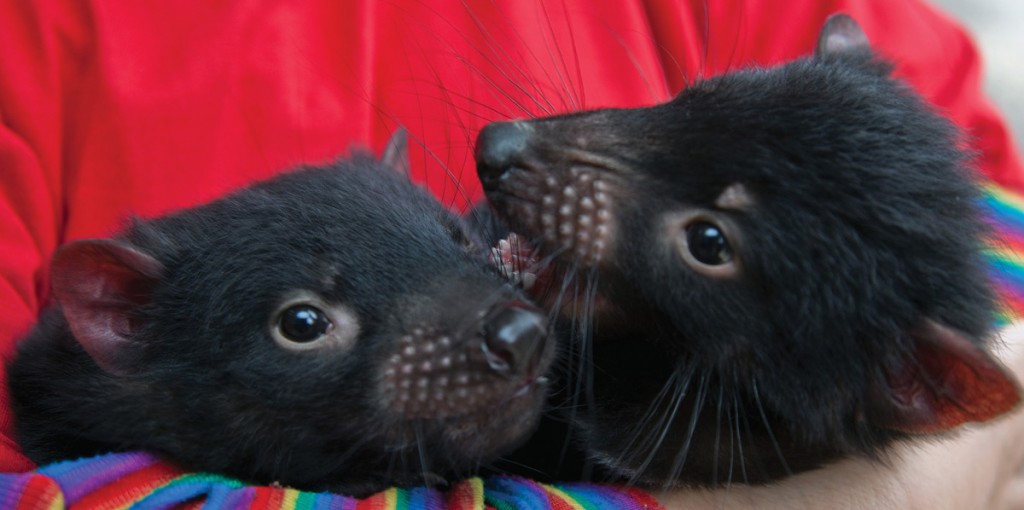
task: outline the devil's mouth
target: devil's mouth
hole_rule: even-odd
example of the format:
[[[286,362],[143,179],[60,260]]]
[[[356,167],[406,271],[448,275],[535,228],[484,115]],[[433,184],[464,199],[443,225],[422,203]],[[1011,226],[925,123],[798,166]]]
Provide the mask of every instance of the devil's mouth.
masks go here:
[[[510,166],[506,169],[497,177],[481,177],[481,183],[484,190],[489,194],[492,192],[507,192],[509,188],[515,189],[522,186],[530,187],[531,184],[536,184],[537,179],[543,172],[530,165],[523,164]]]
[[[544,253],[557,253],[560,258],[582,267],[599,266],[608,256],[609,248],[614,241],[614,221],[608,184],[604,180],[600,171],[588,166],[573,166],[560,171],[542,175],[527,168],[515,174],[508,173],[487,191],[487,197],[513,229],[535,240]]]
[[[491,420],[498,416],[508,416],[521,413],[519,409],[511,409],[521,404],[530,405],[530,403],[525,401],[538,392],[543,392],[549,381],[546,376],[524,377],[519,383],[514,385],[493,405],[487,405],[464,414],[448,416],[444,420],[456,423],[478,422]]]

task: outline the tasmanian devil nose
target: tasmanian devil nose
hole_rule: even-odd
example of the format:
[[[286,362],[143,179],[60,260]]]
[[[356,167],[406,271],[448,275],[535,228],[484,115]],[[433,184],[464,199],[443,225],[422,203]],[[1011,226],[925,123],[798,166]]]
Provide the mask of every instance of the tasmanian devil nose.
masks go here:
[[[515,165],[517,159],[527,147],[528,135],[522,125],[514,122],[499,122],[489,124],[482,129],[477,139],[475,154],[479,176],[486,191],[494,189],[505,171]]]
[[[483,348],[487,361],[491,368],[500,373],[527,373],[539,364],[547,336],[547,322],[545,317],[538,309],[524,302],[514,302],[500,306],[499,310],[494,311],[484,330]]]

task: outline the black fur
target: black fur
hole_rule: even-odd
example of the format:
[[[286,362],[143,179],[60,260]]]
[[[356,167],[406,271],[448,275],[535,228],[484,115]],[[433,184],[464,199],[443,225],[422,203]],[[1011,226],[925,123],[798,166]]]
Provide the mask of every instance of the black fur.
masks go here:
[[[922,342],[940,323],[981,349],[991,339],[994,299],[981,254],[990,233],[978,209],[979,190],[957,130],[904,84],[890,77],[890,66],[860,44],[819,49],[819,54],[770,69],[747,69],[697,83],[666,103],[646,108],[601,110],[487,126],[477,141],[478,169],[490,202],[515,231],[526,236],[544,257],[534,294],[574,324],[576,357],[566,372],[569,394],[559,419],[567,420],[582,452],[616,477],[654,485],[709,484],[768,481],[854,453],[878,458],[891,443],[912,434],[894,425],[894,373],[914,372],[925,387],[934,381],[916,372]],[[680,252],[688,246],[683,220],[687,215],[713,219],[725,230],[734,255],[734,273],[711,277],[684,262]],[[604,232],[592,227],[602,207],[608,217],[604,250],[592,240]],[[576,477],[576,473],[554,473],[537,461],[534,465],[555,477]],[[738,200],[722,196],[733,185],[741,186]]]
[[[120,450],[149,449],[192,469],[222,473],[255,483],[278,483],[306,490],[330,490],[361,496],[392,485],[435,484],[442,478],[467,473],[519,443],[535,425],[545,394],[542,375],[553,354],[542,316],[488,266],[468,241],[458,218],[400,174],[368,158],[360,157],[322,168],[306,168],[260,183],[204,206],[133,225],[118,241],[154,258],[165,268],[145,303],[129,313],[132,344],[143,348],[124,375],[101,369],[73,337],[60,307],[50,309],[20,347],[8,369],[20,443],[28,457],[39,463]],[[280,348],[270,336],[276,309],[298,291],[308,292],[329,305],[347,307],[359,320],[355,345],[298,352]],[[403,376],[385,373],[388,366],[401,370],[405,361],[392,363],[408,345],[419,348],[446,335],[453,341],[447,350],[438,342],[436,356],[415,359],[435,362],[428,389],[440,399],[404,414],[391,394]],[[519,318],[539,317],[539,332],[516,366],[490,340],[509,321],[493,318],[507,312]],[[459,401],[456,379],[465,374],[464,389],[480,393]],[[437,365],[464,353],[463,363],[443,373]]]

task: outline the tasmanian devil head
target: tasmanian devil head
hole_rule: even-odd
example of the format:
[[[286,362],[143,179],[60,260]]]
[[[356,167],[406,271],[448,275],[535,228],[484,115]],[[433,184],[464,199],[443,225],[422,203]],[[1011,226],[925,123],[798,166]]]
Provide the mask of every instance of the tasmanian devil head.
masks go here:
[[[955,129],[904,85],[890,77],[890,67],[875,56],[854,20],[838,15],[825,24],[814,55],[776,68],[745,70],[697,83],[666,103],[646,108],[604,110],[486,126],[476,145],[478,169],[489,200],[504,219],[538,249],[542,263],[533,292],[568,318],[586,326],[579,351],[593,357],[589,407],[571,416],[587,452],[618,474],[657,484],[769,480],[853,452],[875,455],[894,439],[947,430],[966,422],[988,420],[1014,407],[1020,398],[1017,383],[987,352],[995,301],[980,254],[989,233],[977,207],[979,192]]]
[[[543,376],[554,354],[545,316],[491,269],[466,237],[457,218],[400,174],[370,158],[360,157],[324,167],[302,169],[253,186],[211,204],[134,225],[121,239],[80,241],[62,248],[53,262],[53,289],[60,308],[51,312],[24,342],[9,372],[24,450],[38,463],[133,447],[161,452],[190,469],[217,472],[255,482],[364,494],[396,484],[434,483],[442,477],[469,472],[519,443],[533,429],[545,397]],[[400,158],[403,149],[393,147],[387,159]]]

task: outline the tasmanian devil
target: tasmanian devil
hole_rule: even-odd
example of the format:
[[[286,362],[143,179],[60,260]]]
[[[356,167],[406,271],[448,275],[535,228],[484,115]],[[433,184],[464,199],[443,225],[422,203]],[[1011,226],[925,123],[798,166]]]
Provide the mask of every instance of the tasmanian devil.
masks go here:
[[[394,139],[383,161],[361,155],[325,166],[302,168],[256,184],[214,202],[151,220],[135,220],[119,238],[73,242],[60,249],[52,262],[52,288],[56,303],[21,343],[8,371],[20,445],[32,460],[42,463],[118,450],[147,449],[190,469],[220,473],[247,481],[362,495],[393,485],[430,484],[471,471],[521,442],[534,428],[546,397],[544,374],[554,354],[545,315],[493,270],[452,212],[392,168],[404,159],[404,135]]]
[[[583,454],[615,476],[653,485],[765,482],[854,453],[880,459],[892,442],[945,431],[964,423],[989,420],[1018,406],[1020,386],[986,349],[993,339],[994,295],[981,252],[992,236],[979,208],[979,189],[958,131],[891,74],[891,66],[874,54],[857,23],[845,15],[835,15],[823,27],[814,55],[774,68],[741,70],[692,84],[667,103],[636,109],[609,109],[487,125],[476,145],[477,168],[489,201],[503,220],[535,248],[539,264],[531,292],[573,327],[575,362],[567,364],[568,392],[562,415]],[[506,264],[523,264],[529,257],[506,244],[502,254]]]

